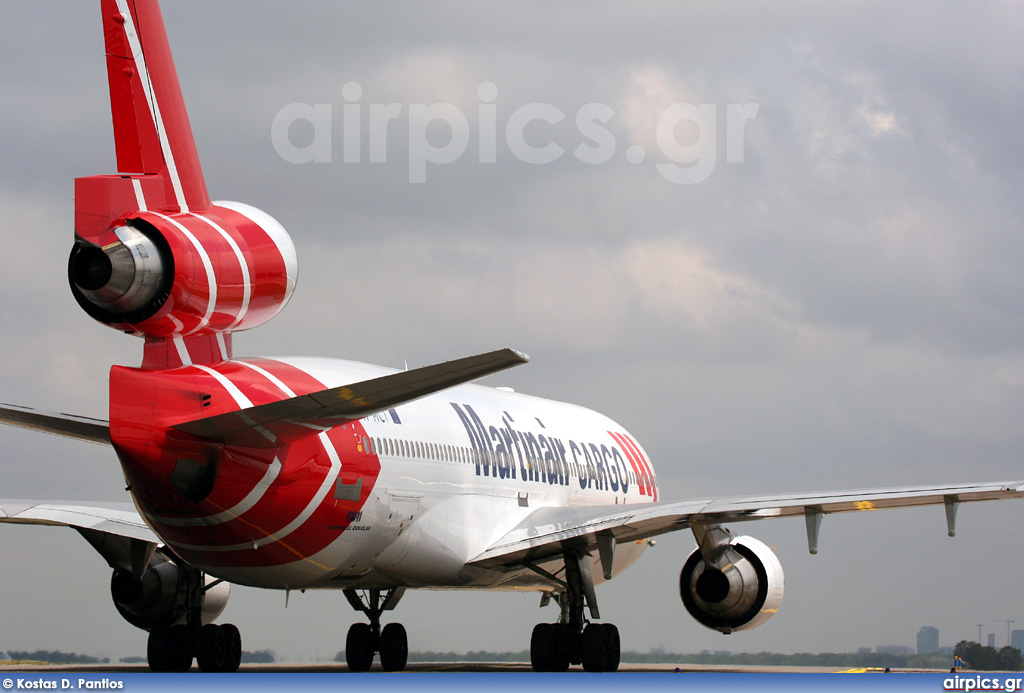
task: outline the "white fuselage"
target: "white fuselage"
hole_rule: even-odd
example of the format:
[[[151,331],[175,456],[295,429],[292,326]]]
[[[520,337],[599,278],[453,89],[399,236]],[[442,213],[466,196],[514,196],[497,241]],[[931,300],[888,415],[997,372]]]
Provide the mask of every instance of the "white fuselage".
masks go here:
[[[275,588],[387,588],[396,586],[454,588],[550,587],[550,583],[528,569],[496,571],[467,565],[538,508],[650,503],[658,497],[656,483],[646,454],[625,430],[605,415],[577,406],[478,385],[463,385],[363,419],[365,451],[378,457],[381,469],[369,497],[339,536],[316,555],[279,566],[209,569],[211,573],[236,583]],[[313,358],[278,358],[330,388],[387,375],[395,370],[354,362]],[[617,548],[614,574],[631,565],[644,549],[645,541]]]

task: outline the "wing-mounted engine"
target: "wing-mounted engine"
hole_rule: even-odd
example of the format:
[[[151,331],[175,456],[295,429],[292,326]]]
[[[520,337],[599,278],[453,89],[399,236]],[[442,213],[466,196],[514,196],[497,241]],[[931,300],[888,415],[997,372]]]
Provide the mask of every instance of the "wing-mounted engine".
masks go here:
[[[194,568],[187,567],[183,570],[180,566],[158,553],[153,558],[139,580],[134,577],[131,570],[120,568],[114,570],[111,581],[111,595],[116,608],[123,618],[136,627],[149,631],[155,628],[172,626],[189,622],[192,610],[198,613],[201,624],[211,624],[221,613],[225,607],[230,593],[230,585],[203,574]]]
[[[700,545],[687,559],[680,574],[680,595],[686,610],[702,625],[726,634],[759,626],[768,620],[777,610],[782,600],[784,589],[784,577],[781,565],[773,551],[763,543],[749,536],[734,537],[724,528],[715,527],[694,529]]]

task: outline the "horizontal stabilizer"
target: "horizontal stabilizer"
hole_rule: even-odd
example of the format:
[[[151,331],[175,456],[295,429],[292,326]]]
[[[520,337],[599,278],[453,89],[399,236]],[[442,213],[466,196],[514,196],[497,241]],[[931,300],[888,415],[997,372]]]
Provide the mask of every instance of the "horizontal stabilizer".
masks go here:
[[[0,406],[0,423],[6,424],[100,444],[111,445],[108,422],[102,420],[59,413],[43,412],[16,405],[4,404]]]
[[[426,396],[528,362],[528,356],[511,349],[496,351],[397,373],[365,381],[176,425],[174,429],[212,440],[245,447],[268,448],[278,447],[300,439]]]

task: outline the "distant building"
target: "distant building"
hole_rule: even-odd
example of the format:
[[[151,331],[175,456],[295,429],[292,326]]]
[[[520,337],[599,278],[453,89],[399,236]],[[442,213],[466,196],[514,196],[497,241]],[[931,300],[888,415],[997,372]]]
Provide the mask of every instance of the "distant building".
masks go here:
[[[5,651],[0,651],[0,661],[11,661],[12,659],[10,655]]]
[[[1011,646],[1020,650],[1024,653],[1024,630],[1013,630],[1011,634]]]
[[[867,647],[860,647],[857,649],[857,653],[862,654],[871,653],[871,648]]]
[[[923,626],[919,631],[917,635],[917,652],[921,654],[938,652],[939,646],[939,632],[937,628],[929,626]]]
[[[995,647],[995,633],[989,633],[987,637],[987,643],[988,647],[996,648]]]
[[[875,647],[875,653],[898,655],[909,655],[914,654],[914,650],[908,646],[902,645],[883,645]]]

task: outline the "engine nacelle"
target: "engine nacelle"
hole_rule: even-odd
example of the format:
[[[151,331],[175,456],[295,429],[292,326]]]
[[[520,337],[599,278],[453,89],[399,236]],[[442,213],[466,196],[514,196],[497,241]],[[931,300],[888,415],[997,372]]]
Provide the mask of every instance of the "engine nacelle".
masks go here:
[[[116,329],[155,339],[228,332],[259,326],[277,314],[291,296],[297,277],[297,260],[293,242],[280,224],[262,211],[241,203],[221,202],[201,212],[165,214],[144,210],[125,215],[106,231],[88,239],[78,235],[69,260],[69,283],[77,301],[91,317]]]
[[[766,622],[777,610],[782,600],[784,589],[784,577],[781,565],[773,551],[763,543],[748,536],[732,538],[730,544],[718,558],[714,567],[707,566],[699,550],[695,550],[685,562],[680,575],[680,595],[686,609],[701,625],[726,633],[754,628]]]
[[[116,608],[123,618],[136,627],[148,631],[155,627],[172,625],[186,622],[191,594],[199,600],[202,624],[212,623],[221,613],[225,607],[230,594],[230,584],[225,582],[214,584],[215,578],[205,576],[203,588],[198,587],[199,571],[192,569],[193,575],[186,574],[174,563],[156,554],[140,581],[136,581],[129,570],[115,570],[111,580],[111,595]]]

